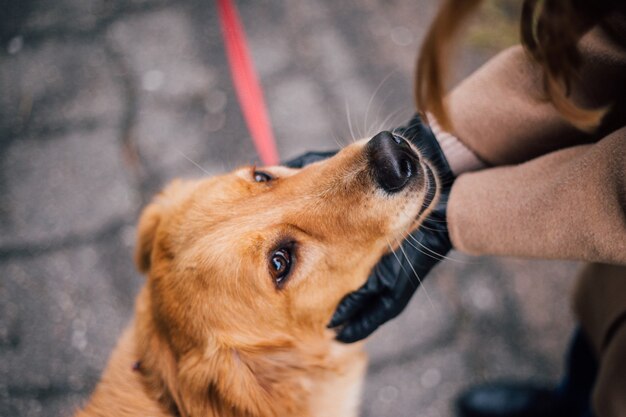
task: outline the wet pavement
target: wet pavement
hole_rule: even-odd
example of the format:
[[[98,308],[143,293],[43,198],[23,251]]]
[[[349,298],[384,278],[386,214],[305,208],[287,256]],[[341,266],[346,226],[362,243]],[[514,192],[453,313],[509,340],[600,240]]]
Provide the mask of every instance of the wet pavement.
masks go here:
[[[22,0],[3,3],[0,18],[0,342],[0,416],[67,416],[89,396],[120,332],[131,316],[133,300],[143,280],[131,262],[136,220],[141,207],[170,179],[223,172],[256,159],[231,83],[214,5],[211,1],[115,0]],[[437,266],[402,316],[382,328],[368,343],[371,361],[362,402],[362,416],[450,416],[453,396],[468,384],[499,378],[527,378],[549,382],[557,379],[572,322],[567,299],[577,265],[573,263],[463,256],[453,252],[453,259]],[[411,84],[415,53],[436,8],[435,1],[267,1],[238,1],[264,91],[282,159],[310,149],[333,149],[352,140],[407,121],[412,109]],[[508,41],[507,28],[473,30],[455,67],[456,80],[468,74]],[[486,11],[499,17],[509,11],[491,8]]]

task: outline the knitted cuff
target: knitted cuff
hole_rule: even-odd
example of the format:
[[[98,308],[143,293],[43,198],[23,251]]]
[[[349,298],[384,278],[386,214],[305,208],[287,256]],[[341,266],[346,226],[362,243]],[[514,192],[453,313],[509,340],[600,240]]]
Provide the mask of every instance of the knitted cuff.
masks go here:
[[[466,146],[455,136],[447,132],[442,129],[433,115],[427,112],[427,118],[430,127],[442,150],[455,177],[465,172],[476,171],[485,168],[486,164],[477,157],[475,153]]]

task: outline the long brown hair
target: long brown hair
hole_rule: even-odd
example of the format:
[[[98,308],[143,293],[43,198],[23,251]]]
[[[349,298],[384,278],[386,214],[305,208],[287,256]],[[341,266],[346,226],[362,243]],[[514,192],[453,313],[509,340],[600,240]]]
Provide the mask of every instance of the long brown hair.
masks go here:
[[[598,126],[608,108],[584,109],[573,103],[569,97],[571,90],[571,81],[582,62],[578,41],[586,32],[600,21],[611,8],[615,0],[524,0],[522,8],[521,25],[521,41],[527,52],[542,67],[546,97],[566,120],[582,130],[592,130]],[[465,20],[480,4],[482,0],[443,0],[443,3],[427,34],[418,57],[415,79],[415,98],[418,110],[431,112],[444,129],[453,130],[443,98],[445,91],[448,55],[456,34]]]

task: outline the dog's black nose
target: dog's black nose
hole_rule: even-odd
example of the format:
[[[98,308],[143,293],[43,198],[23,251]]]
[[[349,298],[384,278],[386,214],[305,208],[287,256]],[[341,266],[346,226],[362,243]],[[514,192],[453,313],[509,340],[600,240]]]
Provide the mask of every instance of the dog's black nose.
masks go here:
[[[409,182],[412,177],[416,176],[417,172],[416,166],[418,161],[417,155],[403,138],[395,135],[388,131],[383,131],[374,136],[366,145],[366,154],[375,179],[379,186],[388,192],[397,192],[403,189]]]

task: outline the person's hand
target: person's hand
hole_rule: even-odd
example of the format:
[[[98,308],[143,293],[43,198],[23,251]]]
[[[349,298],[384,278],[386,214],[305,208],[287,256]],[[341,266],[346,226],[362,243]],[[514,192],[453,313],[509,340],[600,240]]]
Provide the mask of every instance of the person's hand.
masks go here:
[[[374,268],[366,283],[358,290],[347,295],[338,306],[328,326],[337,329],[337,340],[347,343],[358,341],[368,336],[384,323],[401,313],[429,271],[448,253],[451,248],[446,219],[447,200],[454,177],[446,159],[430,128],[423,123],[419,116],[415,116],[406,127],[392,131],[411,141],[420,151],[423,157],[427,159],[436,167],[441,186],[439,200],[434,209],[420,226],[405,239],[397,250],[384,256]]]

